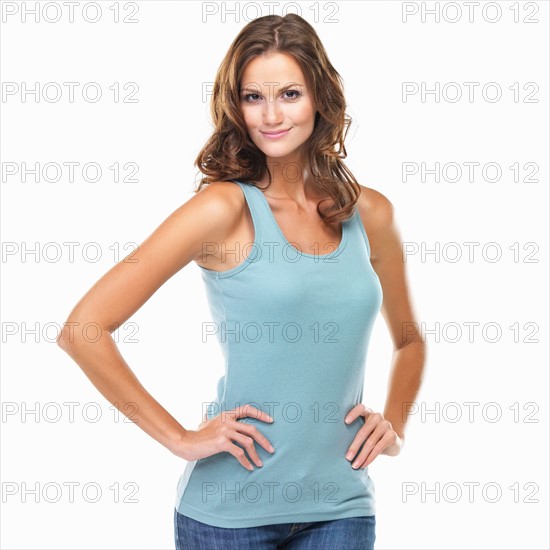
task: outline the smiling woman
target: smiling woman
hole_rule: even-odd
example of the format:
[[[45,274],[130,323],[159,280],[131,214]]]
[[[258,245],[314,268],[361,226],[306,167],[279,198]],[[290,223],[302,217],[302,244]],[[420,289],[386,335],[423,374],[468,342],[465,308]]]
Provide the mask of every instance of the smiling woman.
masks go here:
[[[243,192],[234,191],[242,216],[225,243],[230,251],[252,242],[252,250],[238,263],[224,257],[219,248],[194,260],[201,267],[213,319],[233,334],[239,327],[252,325],[258,329],[251,341],[249,333],[219,340],[225,357],[225,374],[219,381],[215,400],[200,429],[216,431],[216,423],[230,410],[228,424],[235,430],[229,454],[197,455],[181,476],[176,499],[175,528],[177,545],[199,547],[215,540],[237,547],[261,540],[264,548],[320,544],[321,539],[326,547],[371,548],[374,542],[375,512],[374,484],[367,467],[378,454],[397,455],[403,442],[405,422],[401,415],[403,402],[413,400],[419,385],[424,353],[419,334],[411,334],[405,342],[398,328],[404,322],[414,322],[406,288],[398,235],[392,217],[392,205],[382,194],[359,185],[344,163],[344,139],[351,120],[346,114],[342,82],[313,28],[296,14],[262,18],[250,22],[233,41],[217,73],[211,107],[216,130],[195,161],[204,175],[196,193],[236,183]],[[381,307],[400,350],[408,346],[408,358],[397,358],[385,416],[361,405],[368,342],[375,319]],[[250,404],[256,419],[240,418],[242,404]],[[285,407],[291,404],[299,410],[298,420],[289,420]],[[385,256],[378,260],[380,278],[371,261],[383,246]],[[292,336],[276,329],[291,326],[295,332]],[[284,491],[291,486],[297,493],[290,498]],[[315,338],[308,337],[311,327],[318,327]],[[257,490],[253,499],[248,498],[251,485]],[[261,470],[254,470],[244,451]],[[372,247],[365,227],[375,239]]]
[[[135,424],[187,463],[178,483],[174,511],[176,549],[374,548],[376,493],[368,467],[378,455],[398,456],[403,446],[406,421],[402,407],[416,399],[424,363],[424,343],[414,327],[419,327],[412,310],[399,235],[391,202],[379,192],[359,184],[344,163],[344,140],[349,124],[341,80],[312,26],[296,14],[262,17],[247,24],[232,43],[215,77],[211,108],[214,131],[195,161],[203,176],[193,197],[174,211],[133,253],[133,262],[119,261],[82,299],[70,314],[58,341],[112,404],[136,402]],[[196,430],[184,428],[144,389],[121,356],[111,335],[169,279],[193,260],[199,266],[224,359],[225,374],[218,381],[215,398]],[[366,360],[371,333],[379,312],[383,314],[395,346],[385,410],[377,413],[362,403]],[[74,329],[92,322],[104,329],[98,341],[92,343]]]
[[[241,108],[250,138],[253,142],[266,156],[268,160],[276,157],[291,163],[290,155],[297,157],[303,145],[310,137],[313,132],[316,112],[312,98],[304,82],[305,78],[298,63],[291,55],[280,53],[266,53],[253,59],[247,65],[242,77],[245,84],[241,91]],[[278,89],[273,83],[287,83]]]

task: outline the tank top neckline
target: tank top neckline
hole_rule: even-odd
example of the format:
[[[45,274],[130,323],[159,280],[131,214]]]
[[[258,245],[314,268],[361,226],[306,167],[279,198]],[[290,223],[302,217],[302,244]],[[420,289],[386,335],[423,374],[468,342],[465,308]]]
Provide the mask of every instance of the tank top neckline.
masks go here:
[[[263,193],[257,186],[249,182],[243,182],[240,180],[235,180],[245,184],[255,189],[255,191],[259,194],[272,223],[286,246],[290,247],[297,255],[309,258],[318,259],[328,259],[338,255],[343,251],[347,244],[348,232],[348,223],[350,219],[346,220],[341,224],[342,232],[340,242],[336,248],[327,254],[311,254],[303,252],[288,241],[277,221],[274,215],[270,205]]]

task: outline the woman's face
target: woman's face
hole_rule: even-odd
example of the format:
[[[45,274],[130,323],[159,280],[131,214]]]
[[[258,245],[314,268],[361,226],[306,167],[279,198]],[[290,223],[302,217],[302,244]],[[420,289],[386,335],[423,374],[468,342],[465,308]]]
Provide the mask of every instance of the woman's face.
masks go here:
[[[258,55],[248,63],[243,73],[240,91],[240,104],[249,135],[254,144],[269,158],[286,157],[293,154],[307,141],[313,131],[316,113],[312,97],[307,89],[304,75],[299,65],[291,55],[280,53]]]

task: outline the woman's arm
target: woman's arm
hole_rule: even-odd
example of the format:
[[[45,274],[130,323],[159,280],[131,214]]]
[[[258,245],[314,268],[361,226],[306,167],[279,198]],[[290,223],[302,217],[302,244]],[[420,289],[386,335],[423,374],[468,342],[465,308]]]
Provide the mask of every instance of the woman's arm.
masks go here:
[[[244,202],[242,191],[235,185],[215,181],[178,208],[131,254],[111,268],[82,298],[72,310],[57,339],[58,344],[77,363],[101,394],[125,415],[130,414],[139,427],[165,447],[181,456],[182,444],[187,431],[144,388],[122,356],[110,334],[127,320],[170,278],[192,260],[202,256],[204,243],[218,243],[227,238],[241,219]],[[88,323],[94,323],[101,336],[92,342],[84,336],[80,329]],[[135,403],[137,407],[124,407],[130,403]]]
[[[363,188],[364,200],[364,220],[371,247],[371,262],[380,280],[383,292],[383,299],[381,313],[387,324],[394,346],[393,356],[388,386],[388,393],[383,415],[391,424],[400,438],[404,439],[406,420],[404,409],[409,410],[407,404],[414,402],[421,385],[425,359],[426,348],[419,331],[419,325],[414,313],[405,268],[400,235],[395,216],[393,204],[382,194],[374,190]]]
[[[358,450],[365,441],[365,444],[353,464],[363,468],[369,465],[378,454],[397,455],[403,447],[408,413],[411,409],[409,405],[414,402],[421,386],[426,354],[426,348],[419,331],[418,323],[414,314],[407,282],[401,240],[395,217],[393,205],[384,195],[372,189],[361,186],[361,195],[357,202],[357,206],[367,233],[371,250],[371,263],[380,280],[383,292],[383,299],[381,313],[387,324],[394,346],[393,356],[388,386],[388,393],[383,414],[375,413],[360,403],[349,412],[350,422],[362,414],[365,418],[365,423],[359,431],[349,448],[349,460],[353,460]]]

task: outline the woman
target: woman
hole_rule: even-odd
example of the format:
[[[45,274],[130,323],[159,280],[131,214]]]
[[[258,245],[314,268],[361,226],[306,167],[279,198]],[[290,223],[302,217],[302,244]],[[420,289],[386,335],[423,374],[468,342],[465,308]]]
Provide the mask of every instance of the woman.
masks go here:
[[[375,537],[374,485],[367,466],[380,454],[395,456],[402,450],[406,420],[403,404],[413,402],[420,386],[425,354],[408,295],[400,242],[390,201],[381,193],[358,184],[341,159],[347,157],[343,141],[351,119],[346,115],[342,83],[313,28],[298,15],[260,17],[246,25],[233,42],[217,73],[212,100],[213,134],[195,162],[204,175],[195,195],[171,214],[135,251],[132,263],[117,263],[79,302],[66,321],[81,326],[92,320],[107,330],[94,345],[64,329],[58,341],[111,403],[138,402],[138,426],[188,463],[178,485],[174,512],[176,548],[373,548]],[[183,428],[139,383],[117,349],[109,333],[127,320],[158,288],[192,260],[200,267],[219,341],[226,358],[225,374],[218,383],[217,395],[196,431]],[[391,333],[395,348],[387,402],[383,414],[362,405],[365,360],[370,334],[378,311],[382,312]]]

